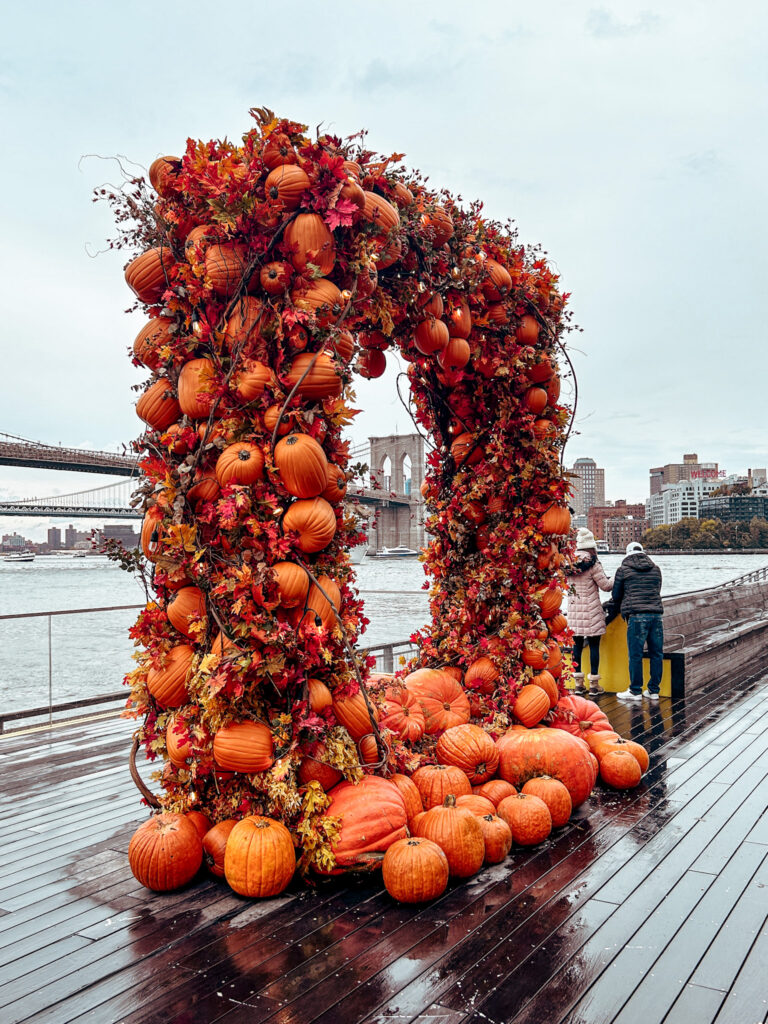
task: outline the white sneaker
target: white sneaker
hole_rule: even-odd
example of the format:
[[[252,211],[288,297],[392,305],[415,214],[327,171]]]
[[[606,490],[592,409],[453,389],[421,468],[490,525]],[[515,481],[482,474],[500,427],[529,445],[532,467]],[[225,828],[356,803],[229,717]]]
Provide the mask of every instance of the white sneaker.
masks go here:
[[[623,700],[641,701],[643,695],[634,693],[630,690],[617,693],[618,699]]]
[[[645,691],[644,696],[648,699],[652,701],[659,701],[659,693],[657,692]]]

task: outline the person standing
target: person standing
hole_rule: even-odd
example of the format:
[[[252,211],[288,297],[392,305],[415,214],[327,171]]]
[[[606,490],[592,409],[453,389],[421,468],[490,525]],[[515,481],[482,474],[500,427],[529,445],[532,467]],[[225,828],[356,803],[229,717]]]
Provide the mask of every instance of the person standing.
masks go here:
[[[615,575],[612,593],[612,598],[627,623],[627,639],[630,681],[630,690],[617,694],[620,699],[641,700],[643,692],[643,650],[647,643],[650,662],[650,677],[647,693],[648,700],[658,701],[663,665],[663,606],[661,596],[662,573],[660,569],[648,556],[639,542],[631,542],[626,549],[626,556]]]
[[[612,581],[606,576],[597,554],[596,543],[593,533],[587,529],[579,528],[576,539],[576,557],[567,571],[567,583],[569,587],[568,608],[568,624],[574,634],[572,654],[575,671],[575,693],[582,695],[586,694],[582,664],[582,656],[585,640],[589,645],[590,671],[588,675],[589,696],[593,697],[602,692],[599,673],[600,641],[606,630],[605,616],[600,597],[600,590],[611,591]]]

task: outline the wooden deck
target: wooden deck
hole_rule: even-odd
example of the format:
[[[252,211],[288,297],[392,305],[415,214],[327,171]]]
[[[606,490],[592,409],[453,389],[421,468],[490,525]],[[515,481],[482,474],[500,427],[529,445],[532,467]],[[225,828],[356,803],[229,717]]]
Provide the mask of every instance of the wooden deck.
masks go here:
[[[295,884],[287,895],[261,903],[246,901],[205,877],[181,893],[154,895],[137,884],[128,870],[126,850],[134,826],[144,815],[127,771],[129,725],[114,718],[0,739],[0,792],[3,826],[0,883],[0,1022],[112,1024],[258,1024],[458,1022],[540,1024],[693,1024],[756,1024],[768,1018],[768,679],[745,685],[711,686],[685,701],[625,706],[607,694],[601,701],[620,732],[643,740],[652,750],[651,770],[640,788],[624,795],[599,790],[573,821],[540,848],[514,851],[509,859],[425,907],[395,906],[376,879],[322,883],[314,892]]]

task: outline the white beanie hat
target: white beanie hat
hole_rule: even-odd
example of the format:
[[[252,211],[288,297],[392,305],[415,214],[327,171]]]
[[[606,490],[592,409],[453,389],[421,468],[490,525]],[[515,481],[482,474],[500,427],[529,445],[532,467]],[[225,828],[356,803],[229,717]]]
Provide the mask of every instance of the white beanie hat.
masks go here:
[[[642,553],[644,550],[642,544],[636,541],[629,543],[626,548],[626,556],[636,553]]]
[[[585,528],[579,528],[576,537],[576,550],[581,550],[596,549],[596,542],[593,533],[589,530]]]

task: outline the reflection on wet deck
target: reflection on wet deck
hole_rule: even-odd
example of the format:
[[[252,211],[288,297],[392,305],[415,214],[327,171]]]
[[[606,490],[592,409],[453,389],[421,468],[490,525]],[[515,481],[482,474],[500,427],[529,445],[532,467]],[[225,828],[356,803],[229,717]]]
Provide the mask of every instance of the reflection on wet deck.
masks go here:
[[[138,886],[127,867],[127,842],[142,813],[126,767],[130,725],[112,718],[0,740],[3,866],[0,881],[0,1008],[2,1022],[155,1024],[397,1022],[420,1021],[551,1024],[759,1022],[768,1016],[768,927],[768,680],[711,687],[682,702],[626,707],[608,694],[600,699],[618,731],[642,740],[652,751],[651,769],[640,788],[624,795],[600,790],[566,827],[538,849],[516,850],[504,864],[488,869],[427,907],[398,907],[383,891],[378,878],[324,882],[312,891],[295,884],[288,894],[256,905],[237,897],[223,884],[203,878],[182,892],[159,897]]]

